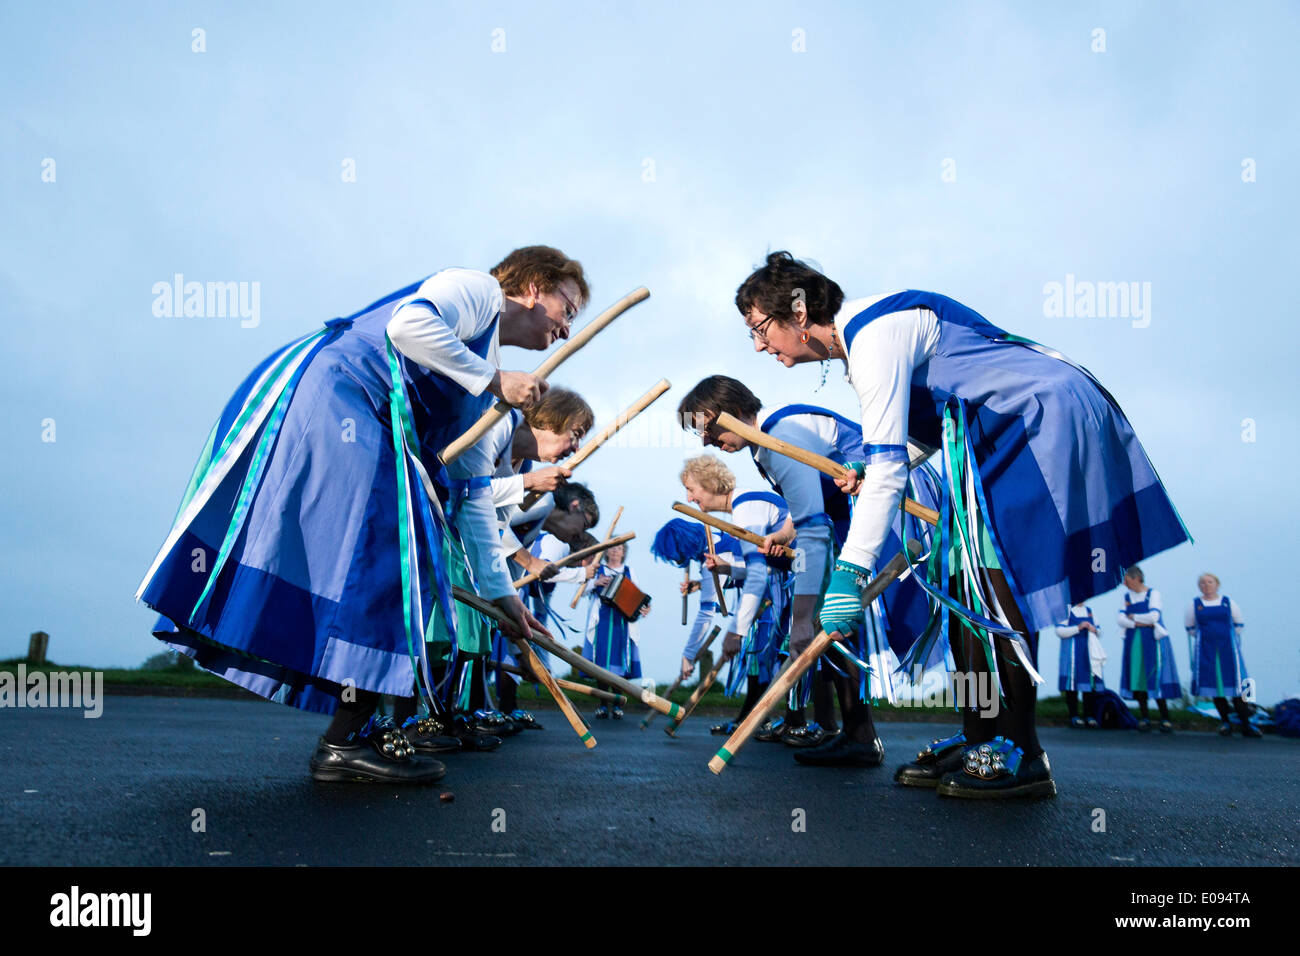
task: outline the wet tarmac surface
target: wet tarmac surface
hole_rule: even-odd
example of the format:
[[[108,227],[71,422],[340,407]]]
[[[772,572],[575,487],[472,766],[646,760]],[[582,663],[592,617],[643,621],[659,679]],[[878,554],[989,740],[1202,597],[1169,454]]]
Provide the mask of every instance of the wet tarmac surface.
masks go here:
[[[587,752],[556,711],[536,711],[547,729],[510,738],[498,752],[451,755],[442,782],[420,787],[313,783],[306,765],[327,718],[261,702],[113,696],[100,719],[83,719],[80,711],[23,709],[0,712],[0,864],[82,866],[125,865],[820,865],[1272,865],[1300,863],[1300,742],[1273,737],[1258,741],[1189,733],[1164,735],[1048,728],[1042,732],[1060,793],[1052,800],[970,802],[892,784],[892,770],[931,739],[953,731],[949,724],[880,723],[887,754],[885,767],[866,770],[805,768],[782,745],[750,743],[720,777],[706,769],[723,738],[708,735],[709,717],[692,718],[675,741],[662,734],[663,718],[643,732],[635,710],[622,721],[590,721],[600,745]]]

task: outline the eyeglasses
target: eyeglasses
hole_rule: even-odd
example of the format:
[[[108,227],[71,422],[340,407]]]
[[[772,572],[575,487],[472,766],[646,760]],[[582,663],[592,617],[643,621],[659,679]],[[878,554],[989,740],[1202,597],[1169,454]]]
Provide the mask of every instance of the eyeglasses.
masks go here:
[[[563,300],[566,306],[566,311],[564,318],[566,323],[570,323],[575,319],[579,309],[558,286],[555,291]]]
[[[698,412],[693,414],[689,415],[689,424],[685,424],[685,429],[699,438],[705,442],[710,436],[710,431],[713,427],[715,423],[712,416],[708,416],[702,412]],[[703,424],[699,424],[702,420]]]
[[[765,332],[766,327],[775,320],[775,316],[768,316],[767,318],[755,325],[747,327],[747,338],[751,343],[756,339],[765,344],[768,342]]]

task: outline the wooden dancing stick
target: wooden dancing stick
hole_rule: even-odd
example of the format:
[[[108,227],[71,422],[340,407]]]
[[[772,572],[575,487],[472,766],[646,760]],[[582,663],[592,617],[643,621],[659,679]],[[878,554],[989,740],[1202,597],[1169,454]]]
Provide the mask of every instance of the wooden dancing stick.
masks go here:
[[[579,670],[601,682],[613,686],[630,700],[636,699],[657,711],[674,717],[681,709],[678,705],[660,697],[652,691],[641,687],[622,677],[604,669],[580,656],[568,648],[534,631],[529,640],[535,645],[549,652]]]
[[[708,674],[703,676],[696,689],[688,700],[679,716],[675,718],[671,724],[664,728],[666,734],[675,738],[677,729],[693,712],[701,700],[716,680],[724,664],[731,660],[732,656],[723,654],[718,657]]]
[[[719,612],[724,615],[728,614],[723,593],[723,589],[720,576],[718,571],[715,567],[710,569],[715,587],[715,591]],[[707,526],[705,530],[706,543],[708,554],[716,559],[716,552],[711,532]]]
[[[727,533],[741,540],[757,545],[761,545],[764,539],[760,536],[729,522],[716,518],[711,515],[687,505],[678,502],[673,504],[673,509],[681,513]],[[779,546],[775,556],[791,558],[795,557],[795,552],[787,546]]]
[[[709,769],[715,774],[720,774],[734,756],[756,731],[799,679],[838,637],[838,633],[829,634],[820,630],[809,646],[796,658],[792,658],[779,676],[773,680],[758,703],[709,763]],[[908,554],[914,561],[921,553],[920,543],[909,539],[905,544],[906,552],[899,552],[871,581],[861,594],[862,606],[867,607],[886,590],[888,586],[909,569]]]
[[[676,731],[692,713],[702,698],[716,680],[723,665],[733,659],[734,655],[723,655],[717,660],[709,673],[702,678],[696,689],[684,707],[681,717],[664,730],[669,736],[676,737]],[[771,604],[771,600],[764,600],[759,610],[755,616],[755,620],[761,617]],[[720,626],[715,626],[714,634],[721,630]],[[789,664],[788,657],[785,666]]]
[[[626,696],[615,694],[565,679],[557,678],[556,682],[560,688],[567,691],[579,693],[620,705],[626,703]],[[488,666],[497,668],[507,673],[516,675],[526,680],[531,680],[533,676],[528,674],[521,668],[502,662],[488,661]]]
[[[760,446],[805,464],[835,479],[843,479],[855,474],[853,470],[830,459],[771,436],[756,427],[745,424],[728,413],[722,411],[715,420],[718,427],[732,432],[752,444]],[[908,498],[903,499],[903,511],[937,527],[940,517],[938,512]],[[924,460],[924,452],[919,460]]]
[[[698,653],[696,658],[707,650],[722,629],[716,624]],[[670,698],[673,692],[677,690],[681,683],[682,678],[680,673],[665,693],[665,697]],[[642,721],[640,727],[643,730],[647,728],[652,721],[655,715],[655,711],[650,711]]]
[[[616,694],[596,688],[577,682],[557,678],[557,684],[563,689],[595,698],[620,706],[627,702],[627,696],[620,694]]]
[[[604,444],[609,439],[656,400],[672,386],[667,379],[662,379],[625,410],[567,460],[559,463],[559,467],[571,470],[577,467]],[[529,509],[546,493],[535,491],[531,491],[526,494],[520,507],[524,512]]]
[[[624,544],[636,537],[635,532],[630,532],[615,538],[611,538],[573,553],[553,563],[557,568],[568,567],[585,559],[620,544]],[[517,589],[521,588],[540,578],[540,572],[530,572],[519,580],[512,582],[512,586]]]
[[[631,307],[645,300],[650,294],[646,288],[640,287],[621,299],[578,332],[561,347],[547,357],[532,373],[537,377],[545,379],[563,362],[585,346],[591,339]],[[512,406],[503,401],[498,401],[494,406],[484,413],[471,428],[443,449],[439,456],[444,465],[452,463],[481,439],[493,425],[509,412]]]
[[[571,609],[576,609],[588,586],[588,580],[584,580],[580,586],[573,599],[570,606]],[[613,538],[614,531],[623,513],[624,507],[620,506],[610,526],[606,536],[606,542]]]
[[[453,585],[453,597],[495,621],[504,634],[512,641],[521,659],[547,689],[571,726],[588,749],[594,748],[597,742],[568,698],[563,692],[547,668],[542,665],[527,641],[521,636],[517,625],[498,608],[472,592]]]
[[[690,575],[690,563],[688,560],[684,573],[684,588],[682,596],[682,611],[681,622],[684,627],[688,622],[688,611],[690,587],[691,580]]]

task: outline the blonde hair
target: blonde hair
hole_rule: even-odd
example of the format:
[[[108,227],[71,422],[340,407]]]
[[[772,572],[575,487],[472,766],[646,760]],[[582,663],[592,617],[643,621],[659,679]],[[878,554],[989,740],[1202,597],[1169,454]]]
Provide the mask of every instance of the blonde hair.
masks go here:
[[[693,480],[705,491],[712,494],[728,494],[736,488],[736,482],[733,472],[721,461],[708,453],[685,460],[680,476],[681,481]]]
[[[1212,578],[1215,583],[1216,589],[1221,588],[1221,582],[1217,575],[1211,572],[1204,572],[1197,579],[1198,586],[1201,579],[1204,578]]]

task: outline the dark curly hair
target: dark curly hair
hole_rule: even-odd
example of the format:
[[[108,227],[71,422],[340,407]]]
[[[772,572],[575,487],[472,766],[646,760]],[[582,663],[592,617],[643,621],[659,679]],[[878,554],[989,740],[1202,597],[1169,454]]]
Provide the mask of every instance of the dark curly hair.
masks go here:
[[[796,259],[787,251],[776,251],[768,255],[763,266],[756,269],[738,288],[735,303],[742,316],[746,316],[753,307],[783,324],[793,323],[792,303],[801,299],[805,304],[809,321],[816,325],[831,325],[845,298],[839,285],[806,263]]]

